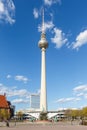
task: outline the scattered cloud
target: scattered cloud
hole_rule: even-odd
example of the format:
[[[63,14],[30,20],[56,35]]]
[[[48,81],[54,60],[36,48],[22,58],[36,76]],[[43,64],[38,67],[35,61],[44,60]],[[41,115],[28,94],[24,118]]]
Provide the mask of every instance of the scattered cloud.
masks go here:
[[[29,103],[29,100],[19,99],[14,99],[12,102],[12,104],[18,104],[25,103]]]
[[[86,44],[87,44],[87,30],[83,30],[85,31],[78,33],[80,34],[76,37],[76,41],[72,43],[72,47],[73,49],[77,49],[77,50],[82,46]]]
[[[26,83],[30,80],[26,77],[21,75],[17,75],[16,77],[15,75],[15,80],[22,81],[25,83]]]
[[[37,94],[40,94],[40,91],[42,90],[38,89],[37,92]]]
[[[87,99],[87,84],[83,84],[85,85],[80,85],[74,88],[73,90],[77,97],[83,97],[81,98]]]
[[[4,86],[2,85],[4,84],[0,83],[0,87]]]
[[[68,40],[65,36],[65,33],[61,32],[63,31],[55,27],[53,31],[54,35],[55,34],[53,38],[51,38],[51,40],[55,45],[56,43],[56,48],[60,48],[65,44],[69,41]]]
[[[8,88],[6,87],[1,83],[0,84],[0,94],[1,94],[5,95],[3,94],[8,92]]]
[[[34,18],[38,19],[37,18],[39,17],[39,13],[38,9],[34,8],[33,12]]]
[[[80,101],[82,99],[80,98],[76,98],[78,97],[74,98],[76,97],[72,97],[68,98],[61,98],[56,101],[58,103],[63,103],[75,101],[73,102],[77,101]]]
[[[4,6],[1,0],[0,2],[0,12],[4,12]]]
[[[61,103],[59,104],[66,103],[75,103],[82,100],[83,99],[87,100],[87,84],[82,84],[84,85],[80,85],[78,86],[73,88],[72,93],[74,92],[74,96],[72,97],[65,98],[61,98],[55,101],[55,103]]]
[[[12,0],[0,0],[0,22],[4,22],[12,24],[15,22],[14,16],[15,12],[15,6]]]
[[[30,96],[30,92],[28,90],[24,89],[17,89],[17,87],[8,87],[0,83],[0,94],[2,95],[6,94],[7,98],[11,98],[14,100],[11,100],[11,103],[14,104],[24,103],[28,103],[29,101]]]
[[[77,97],[84,96],[84,93],[79,93],[78,92]]]
[[[84,98],[87,99],[87,92],[85,95],[84,93]]]
[[[78,110],[78,108],[74,108],[68,107],[70,108],[64,108],[62,107],[57,109],[60,110],[58,111],[70,109],[73,110]]]
[[[13,79],[18,80],[16,81],[21,81],[25,83],[26,83],[30,80],[28,78],[22,75],[17,75],[13,77]],[[6,77],[8,79],[12,78],[12,77],[13,76],[8,74]]]
[[[13,76],[10,75],[5,76],[8,78],[6,79],[9,79]]]
[[[44,26],[45,30],[44,28],[45,31],[53,29],[54,25],[52,21],[49,21],[44,23]],[[38,31],[41,32],[42,30],[42,25],[39,25],[38,27]]]
[[[87,84],[83,84],[85,85],[80,85],[74,88],[73,90],[74,92],[78,92],[81,91],[82,92],[87,91]]]
[[[50,6],[57,3],[61,4],[61,0],[44,0],[44,4]]]
[[[21,90],[15,89],[17,90],[9,90],[7,93],[8,97],[18,96],[21,97],[26,97],[30,94],[29,93],[26,89],[19,89]]]
[[[0,84],[0,94],[2,94],[7,93],[5,94],[9,97],[19,96],[17,97],[25,97],[29,96],[30,93],[25,89],[17,89],[17,87],[8,87],[2,84]]]

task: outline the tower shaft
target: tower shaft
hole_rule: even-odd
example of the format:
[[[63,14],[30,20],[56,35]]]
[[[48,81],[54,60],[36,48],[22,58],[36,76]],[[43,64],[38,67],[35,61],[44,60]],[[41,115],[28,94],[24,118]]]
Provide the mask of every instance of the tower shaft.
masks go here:
[[[46,86],[46,64],[45,53],[46,49],[44,48],[41,49],[42,53],[41,51],[42,58],[41,56],[42,59],[41,64],[41,89],[40,102],[40,110],[44,112],[48,111],[47,110],[47,99]]]

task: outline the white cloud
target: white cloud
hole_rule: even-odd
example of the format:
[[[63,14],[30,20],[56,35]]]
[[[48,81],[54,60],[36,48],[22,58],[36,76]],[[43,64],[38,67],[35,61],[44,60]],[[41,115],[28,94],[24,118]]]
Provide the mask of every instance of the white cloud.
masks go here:
[[[22,81],[25,83],[27,83],[29,79],[27,77],[19,75],[17,75],[16,77],[15,75],[15,80]]]
[[[57,3],[61,4],[61,0],[44,0],[44,4],[50,6],[53,4]]]
[[[79,96],[84,96],[84,93],[79,93],[75,96],[81,97]]]
[[[8,79],[12,77],[11,75],[7,75],[7,79]]]
[[[39,88],[37,91],[37,94],[40,94],[41,90]]]
[[[80,85],[74,88],[73,90],[75,93],[77,97],[81,97],[85,99],[87,99],[87,84],[83,84],[85,85]]]
[[[44,28],[45,31],[50,30],[54,27],[54,25],[52,21],[49,21],[44,23],[44,27],[45,29]],[[41,32],[42,30],[42,25],[39,25],[38,27],[38,31]]]
[[[0,94],[5,95],[3,94],[8,92],[8,88],[4,86],[4,85],[0,83]]]
[[[76,37],[76,41],[72,43],[72,47],[73,49],[77,49],[77,50],[82,46],[86,44],[87,44],[87,30],[83,30],[85,31],[78,33],[80,34]]]
[[[83,92],[87,91],[87,84],[83,84],[85,85],[80,85],[74,88],[73,91],[75,92],[79,92],[79,91]]]
[[[12,97],[16,96],[21,97],[26,97],[26,98],[31,94],[25,89],[17,89],[17,87],[9,87],[5,86],[2,84],[0,84],[0,94],[4,95],[2,94],[6,93],[7,97]]]
[[[62,98],[57,100],[56,102],[59,103],[64,103],[74,101],[72,102],[79,101],[82,99],[75,97],[77,98],[73,97],[69,97],[71,98]]]
[[[86,95],[85,93],[84,98],[87,99],[87,94]]]
[[[24,103],[28,103],[29,101],[28,100],[20,99],[14,99],[12,102],[12,104],[17,104]]]
[[[65,39],[65,34],[62,32],[63,31],[57,28],[54,28],[53,33],[54,31],[55,36],[54,34],[54,38],[51,38],[51,40],[55,45],[56,43],[56,48],[61,48],[67,41],[68,43],[68,39],[66,37]]]
[[[0,83],[0,87],[4,86],[2,85],[4,84]]]
[[[13,78],[16,80],[21,81],[25,83],[26,83],[30,80],[28,78],[22,75],[18,75]],[[7,75],[6,78],[9,79],[13,77],[11,75]]]
[[[4,5],[0,0],[0,13],[3,13],[4,11]]]
[[[39,12],[35,7],[33,11],[34,18],[38,18],[39,16]]]
[[[21,97],[26,97],[30,94],[29,93],[26,89],[22,89],[18,90],[18,89],[15,90],[11,89],[10,91],[9,89],[7,93],[8,97],[18,96]]]
[[[15,10],[15,6],[12,0],[0,0],[0,22],[4,22],[12,24],[15,22],[14,16]]]
[[[29,103],[29,98],[28,97],[30,96],[30,92],[29,92],[25,89],[19,89],[19,90],[15,87],[9,87],[5,86],[2,84],[0,84],[0,94],[3,95],[6,93],[6,97],[10,99],[11,99],[11,103],[14,104],[27,103]],[[22,99],[21,100],[21,98],[22,98]],[[12,100],[13,99],[15,100]]]
[[[82,99],[80,98],[76,98],[78,97],[74,98],[74,101],[80,101]]]

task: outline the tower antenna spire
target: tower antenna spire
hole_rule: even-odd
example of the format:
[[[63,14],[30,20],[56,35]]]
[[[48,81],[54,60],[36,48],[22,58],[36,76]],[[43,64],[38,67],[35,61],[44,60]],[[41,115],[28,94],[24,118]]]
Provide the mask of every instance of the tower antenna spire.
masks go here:
[[[44,7],[42,10],[42,33],[46,34],[45,33],[45,28],[44,15]]]

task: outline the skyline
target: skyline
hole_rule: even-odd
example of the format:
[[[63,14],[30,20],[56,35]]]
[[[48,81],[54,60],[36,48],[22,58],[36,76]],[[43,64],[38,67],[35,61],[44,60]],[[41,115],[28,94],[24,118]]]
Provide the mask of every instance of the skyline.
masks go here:
[[[46,58],[47,88],[47,92],[48,110],[57,110],[60,108],[81,108],[87,105],[86,100],[87,102],[87,57],[87,18],[86,14],[87,10],[87,0],[80,0],[80,2],[73,0],[74,1],[66,0],[68,1],[62,0],[38,0],[39,2],[35,0],[30,1],[26,0],[26,2],[23,0],[21,2],[14,0],[0,0],[0,94],[6,93],[8,100],[12,102],[13,106],[15,104],[17,110],[24,108],[28,109],[30,105],[29,102],[30,94],[35,93],[40,93],[41,71],[41,52],[38,46],[38,41],[40,40],[42,19],[41,13],[43,6],[45,11],[45,22],[46,38],[49,44],[49,47],[46,52]]]

